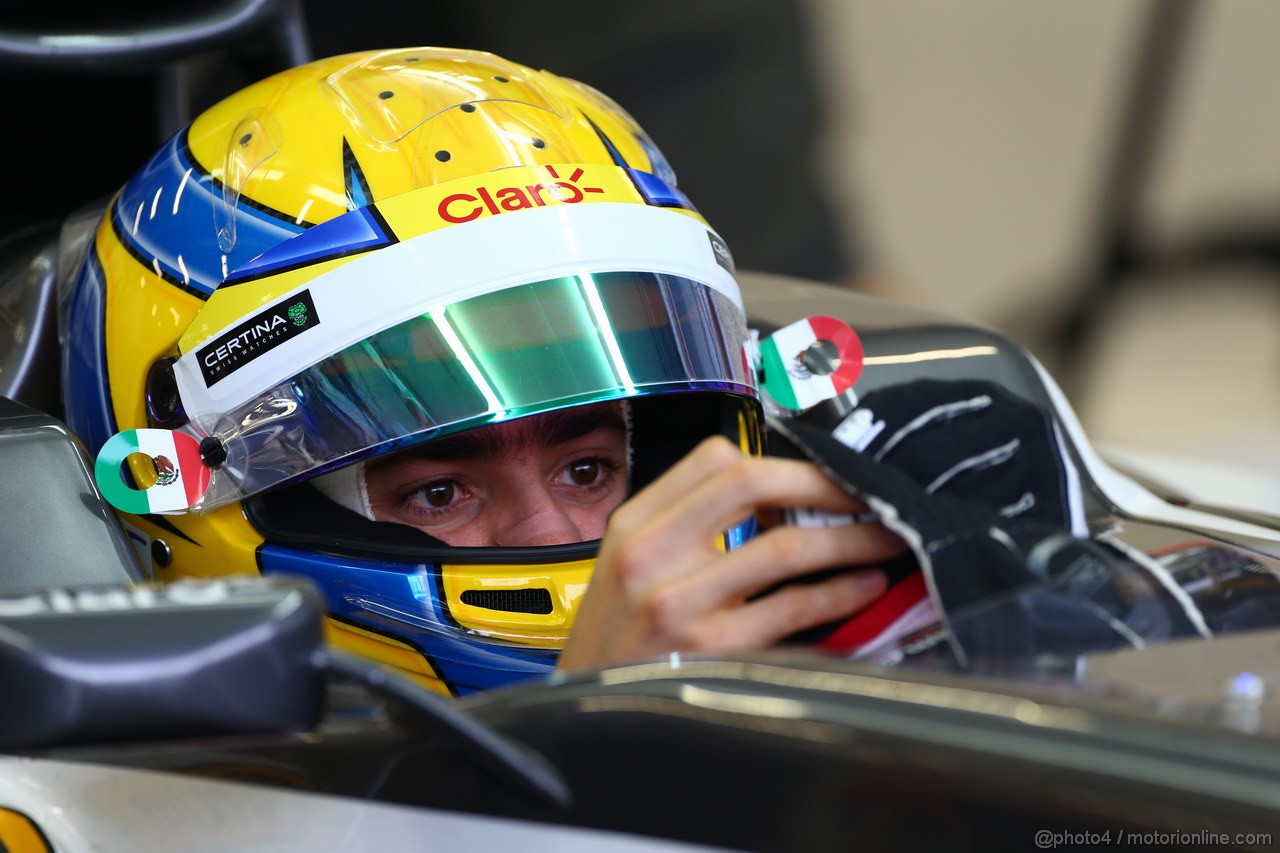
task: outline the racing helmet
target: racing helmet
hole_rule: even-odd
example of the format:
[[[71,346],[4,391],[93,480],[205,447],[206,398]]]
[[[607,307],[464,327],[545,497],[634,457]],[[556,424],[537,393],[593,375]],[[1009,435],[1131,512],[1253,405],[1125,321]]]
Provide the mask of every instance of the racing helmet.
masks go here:
[[[750,453],[760,453],[760,412],[749,338],[730,253],[681,191],[661,152],[622,109],[591,87],[479,51],[419,48],[351,54],[317,61],[264,79],[214,105],[168,142],[113,198],[61,301],[64,406],[68,423],[93,452],[133,430],[161,430],[194,451],[157,475],[201,468],[207,480],[184,506],[159,505],[136,487],[148,480],[132,456],[115,468],[138,479],[115,503],[157,579],[256,572],[306,575],[327,595],[330,640],[390,665],[442,693],[464,694],[551,669],[590,576],[598,542],[517,548],[451,547],[412,527],[364,518],[313,487],[384,454],[477,428],[571,407],[615,401],[626,413],[631,491],[641,488],[707,435],[725,434]],[[752,533],[747,521],[724,537],[730,548]]]

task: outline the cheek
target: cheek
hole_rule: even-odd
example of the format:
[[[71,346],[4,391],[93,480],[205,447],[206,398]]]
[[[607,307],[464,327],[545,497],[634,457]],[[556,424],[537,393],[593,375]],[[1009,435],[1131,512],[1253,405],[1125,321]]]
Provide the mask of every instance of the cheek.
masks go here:
[[[391,502],[371,502],[374,520],[399,524],[415,528],[451,547],[492,547],[494,533],[484,514],[466,523],[456,524],[452,530],[448,525],[431,525],[415,524],[412,519],[405,518],[397,513],[395,504]]]
[[[610,515],[627,497],[625,483],[603,500],[586,507],[575,507],[568,509],[566,513],[573,521],[581,537],[581,541],[588,541],[602,538]]]
[[[452,547],[493,547],[495,535],[482,518],[457,530],[448,531],[430,530],[423,531]]]

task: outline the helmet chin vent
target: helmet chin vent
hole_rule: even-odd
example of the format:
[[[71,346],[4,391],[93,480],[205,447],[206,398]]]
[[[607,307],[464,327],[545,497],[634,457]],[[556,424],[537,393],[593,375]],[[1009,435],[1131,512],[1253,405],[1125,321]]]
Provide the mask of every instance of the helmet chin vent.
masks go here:
[[[553,612],[552,597],[547,589],[527,588],[518,590],[467,590],[462,592],[461,599],[463,604],[490,610],[543,615],[548,615]]]

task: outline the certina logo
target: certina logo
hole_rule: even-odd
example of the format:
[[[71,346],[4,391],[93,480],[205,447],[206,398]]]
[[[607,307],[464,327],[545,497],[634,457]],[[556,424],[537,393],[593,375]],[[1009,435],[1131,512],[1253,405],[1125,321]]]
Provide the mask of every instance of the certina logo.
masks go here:
[[[196,353],[206,386],[211,387],[217,382],[288,340],[320,324],[309,289],[305,290],[269,308],[203,346]]]
[[[469,192],[455,193],[445,197],[438,205],[438,214],[444,220],[453,223],[469,222],[487,213],[495,215],[507,212],[545,206],[549,203],[575,204],[583,201],[586,193],[605,193],[603,188],[579,186],[585,170],[577,168],[564,180],[552,165],[544,167],[552,180],[520,186],[513,185],[493,190],[480,185]]]

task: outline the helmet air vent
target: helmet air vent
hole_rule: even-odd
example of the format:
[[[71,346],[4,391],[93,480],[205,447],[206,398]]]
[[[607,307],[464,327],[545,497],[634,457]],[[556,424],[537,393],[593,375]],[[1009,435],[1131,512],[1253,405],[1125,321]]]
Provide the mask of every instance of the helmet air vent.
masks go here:
[[[549,590],[536,588],[528,588],[516,590],[467,590],[462,592],[461,599],[463,604],[490,610],[543,615],[550,615],[553,611],[552,599]]]

